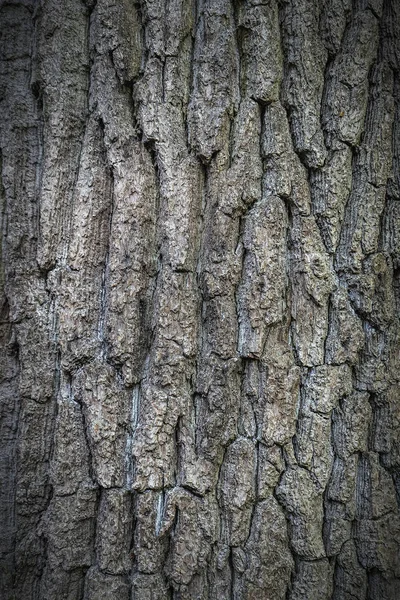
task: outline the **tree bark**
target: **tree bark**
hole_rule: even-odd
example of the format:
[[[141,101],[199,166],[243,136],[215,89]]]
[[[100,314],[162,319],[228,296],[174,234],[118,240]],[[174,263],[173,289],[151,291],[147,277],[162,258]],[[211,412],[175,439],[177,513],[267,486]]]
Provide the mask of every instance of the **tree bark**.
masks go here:
[[[1,387],[0,462],[1,598],[19,600],[392,600],[400,599],[400,77],[400,4],[395,0],[63,0],[7,0],[0,2],[1,162]]]

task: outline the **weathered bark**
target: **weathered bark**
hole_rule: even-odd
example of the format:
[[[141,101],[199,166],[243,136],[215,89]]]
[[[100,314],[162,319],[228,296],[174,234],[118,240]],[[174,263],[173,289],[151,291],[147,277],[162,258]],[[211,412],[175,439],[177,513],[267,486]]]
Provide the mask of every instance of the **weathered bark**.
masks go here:
[[[400,4],[395,0],[86,0],[10,0],[1,2],[1,214],[2,218],[1,335],[4,351],[1,359],[0,506],[1,598],[19,600],[394,600],[400,598],[400,61]]]

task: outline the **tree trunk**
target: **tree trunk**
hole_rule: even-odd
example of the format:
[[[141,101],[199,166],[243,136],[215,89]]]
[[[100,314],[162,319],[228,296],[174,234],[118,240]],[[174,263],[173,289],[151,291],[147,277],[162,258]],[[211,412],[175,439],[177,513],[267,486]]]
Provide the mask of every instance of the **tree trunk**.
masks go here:
[[[400,77],[400,5],[397,0],[92,0],[2,0],[1,5],[1,213],[2,217],[1,334],[4,350],[1,360],[1,599],[26,600],[394,600],[400,598]]]

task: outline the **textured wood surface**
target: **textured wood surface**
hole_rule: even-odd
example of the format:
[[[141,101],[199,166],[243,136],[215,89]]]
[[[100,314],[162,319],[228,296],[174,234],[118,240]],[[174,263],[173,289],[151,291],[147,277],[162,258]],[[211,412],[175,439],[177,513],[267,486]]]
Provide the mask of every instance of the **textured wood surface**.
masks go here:
[[[2,229],[0,289],[1,382],[0,461],[0,597],[9,600],[394,600],[400,599],[400,6],[398,0],[9,0],[0,2],[1,209]]]

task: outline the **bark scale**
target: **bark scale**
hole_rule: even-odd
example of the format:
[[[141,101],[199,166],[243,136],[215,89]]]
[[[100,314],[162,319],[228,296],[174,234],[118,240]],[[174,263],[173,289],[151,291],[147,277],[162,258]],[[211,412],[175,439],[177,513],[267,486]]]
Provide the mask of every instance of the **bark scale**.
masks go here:
[[[0,421],[1,595],[13,600],[394,600],[400,598],[400,171],[400,6],[396,0],[121,0],[8,0],[0,3],[1,161],[1,408]]]

